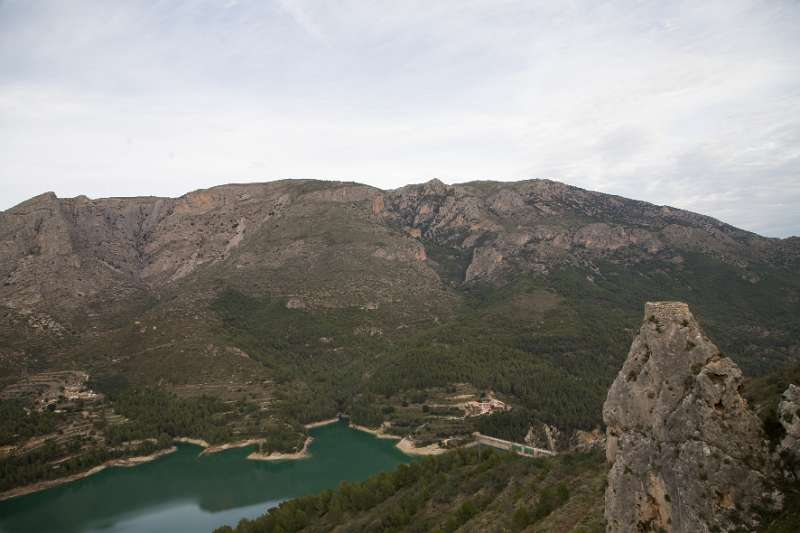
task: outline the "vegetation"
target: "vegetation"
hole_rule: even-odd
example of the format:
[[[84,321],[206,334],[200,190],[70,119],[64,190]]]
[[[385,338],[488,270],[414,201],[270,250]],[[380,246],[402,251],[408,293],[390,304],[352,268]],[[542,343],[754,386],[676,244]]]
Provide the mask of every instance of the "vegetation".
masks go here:
[[[459,450],[400,467],[393,472],[379,474],[357,484],[343,483],[335,490],[287,501],[256,520],[242,520],[236,528],[220,527],[217,532],[255,533],[309,531],[328,531],[345,524],[348,530],[389,531],[430,531],[451,532],[468,523],[473,530],[520,529],[531,526],[540,531],[564,531],[570,529],[599,532],[604,531],[602,516],[602,499],[605,470],[602,456],[594,453],[533,460],[489,449],[473,449]]]
[[[148,437],[165,435],[169,437],[178,437],[185,436],[204,439],[211,443],[220,443],[231,439],[231,429],[226,425],[228,410],[221,400],[207,396],[189,399],[182,399],[169,392],[156,388],[130,388],[112,399],[117,412],[131,421],[109,430],[109,437],[112,442],[120,442]]]
[[[778,444],[785,434],[784,429],[779,420],[777,410],[782,394],[791,383],[800,384],[800,365],[793,363],[779,370],[754,379],[747,380],[744,393],[749,402],[756,410],[763,422],[765,432],[773,448]]]
[[[380,310],[369,312],[356,308],[329,310],[287,309],[285,300],[248,296],[231,288],[222,292],[211,307],[223,321],[223,336],[267,366],[276,375],[276,405],[279,416],[304,423],[348,412],[357,423],[375,427],[390,416],[382,407],[398,407],[385,401],[409,393],[466,382],[481,390],[492,390],[509,400],[516,412],[481,422],[481,432],[514,440],[523,437],[531,420],[545,422],[564,429],[600,427],[600,409],[608,388],[624,358],[641,315],[644,300],[675,299],[687,300],[714,340],[748,372],[758,374],[776,367],[800,334],[796,321],[797,303],[768,296],[784,286],[800,291],[800,282],[778,269],[750,270],[761,281],[754,285],[739,269],[705,254],[687,252],[680,267],[664,269],[664,262],[652,261],[623,266],[612,254],[594,270],[564,266],[544,278],[518,277],[503,285],[471,284],[457,288],[461,303],[446,320],[397,329],[398,317]],[[433,247],[443,269],[455,273],[461,259],[455,251]],[[758,308],[760,323],[774,324],[770,336],[754,336],[752,311]],[[357,334],[369,328],[383,333],[378,336]]]
[[[784,510],[775,517],[769,517],[769,521],[764,529],[764,533],[794,533],[800,530],[800,487],[797,486],[785,493],[787,496],[784,501]]]
[[[214,307],[222,316],[229,339],[275,371],[278,385],[277,404],[280,414],[304,423],[333,416],[338,412],[349,412],[358,423],[377,427],[386,415],[373,407],[375,398],[385,398],[409,391],[420,391],[453,383],[468,382],[481,389],[491,389],[509,396],[529,409],[532,416],[567,427],[590,427],[599,423],[596,409],[605,393],[611,371],[610,365],[604,375],[581,364],[581,376],[576,376],[560,367],[552,350],[574,350],[577,346],[573,331],[558,331],[565,317],[559,313],[547,314],[544,326],[530,323],[529,318],[517,315],[515,309],[502,303],[500,294],[490,301],[481,301],[476,295],[454,320],[399,336],[385,336],[380,339],[352,335],[353,330],[363,326],[358,312],[339,312],[334,320],[328,313],[286,309],[284,303],[265,298],[252,298],[230,290],[221,294]],[[307,342],[318,337],[335,339],[336,351]],[[596,350],[597,335],[587,335],[579,349]],[[553,295],[531,285],[530,301],[542,297],[552,299]],[[551,331],[539,336],[535,333],[549,326]],[[276,339],[274,332],[287,332],[284,338]],[[305,332],[294,341],[293,332]]]
[[[179,399],[175,395],[156,388],[129,388],[112,397],[116,411],[128,419],[120,423],[102,423],[94,428],[90,425],[70,438],[60,435],[78,413],[52,413],[26,409],[18,401],[3,401],[0,405],[0,432],[5,442],[21,442],[35,436],[43,436],[43,442],[25,454],[13,453],[0,461],[0,491],[18,486],[76,474],[111,459],[150,454],[171,445],[173,438],[179,436],[193,436],[215,442],[223,442],[231,437],[230,428],[225,424],[226,408],[219,399],[205,397],[194,399]]]
[[[8,445],[16,442],[23,441],[35,436],[51,433],[56,429],[56,416],[48,412],[38,412],[18,400],[0,400],[0,445]]]
[[[303,447],[306,436],[304,430],[295,424],[294,426],[276,422],[269,422],[262,430],[261,434],[264,438],[264,442],[259,444],[259,452],[267,454],[274,452],[287,453],[298,451]]]
[[[23,409],[23,403],[16,401],[3,401],[0,405],[0,431],[5,443],[22,442],[34,436],[43,436],[43,443],[25,454],[13,454],[0,461],[0,491],[22,485],[75,474],[101,464],[107,460],[140,455],[147,455],[170,446],[176,437],[201,438],[213,444],[235,440],[230,419],[241,415],[241,411],[253,411],[255,406],[242,401],[232,407],[213,397],[181,398],[163,389],[148,387],[128,387],[112,396],[115,412],[124,417],[123,421],[114,423],[102,422],[85,433],[68,438],[60,436],[59,414]],[[275,421],[265,415],[256,417],[248,427],[247,437],[260,437],[265,441],[258,446],[261,453],[293,452],[301,448],[305,439],[305,431],[301,426]]]
[[[800,365],[792,364],[784,368],[747,381],[743,392],[750,405],[760,417],[772,451],[776,450],[785,435],[785,429],[778,419],[778,406],[781,400],[781,396],[790,383],[800,384]],[[764,513],[763,517],[765,526],[762,530],[768,533],[788,533],[800,530],[800,480],[794,479],[791,475],[783,478],[779,484],[779,488],[784,495],[784,506],[782,511],[776,514]],[[798,471],[795,456],[785,452],[778,455],[786,472]]]
[[[478,418],[478,431],[486,435],[490,435],[503,439],[518,442],[522,442],[527,434],[531,424],[532,415],[525,408],[518,408],[511,411],[498,413],[488,416]]]
[[[140,455],[148,455],[169,446],[171,441],[162,439],[143,441],[134,446],[122,448],[94,447],[80,454],[73,455],[79,448],[79,442],[77,448],[71,443],[66,446],[60,446],[51,439],[31,452],[20,456],[13,455],[0,461],[0,492],[19,486],[68,476],[83,472],[108,460]]]

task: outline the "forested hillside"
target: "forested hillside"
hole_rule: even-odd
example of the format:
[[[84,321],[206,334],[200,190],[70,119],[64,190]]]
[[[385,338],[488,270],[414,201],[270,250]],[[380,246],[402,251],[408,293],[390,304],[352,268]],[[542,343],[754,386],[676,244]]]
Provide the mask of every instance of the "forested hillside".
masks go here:
[[[256,520],[243,520],[236,528],[220,527],[215,533],[235,532],[239,533],[359,531],[409,532],[496,531],[568,531],[599,533],[605,530],[602,515],[605,468],[600,454],[571,454],[564,457],[533,460],[490,450],[468,449],[402,466],[394,472],[377,475],[362,483],[340,485],[338,489],[286,502]]]

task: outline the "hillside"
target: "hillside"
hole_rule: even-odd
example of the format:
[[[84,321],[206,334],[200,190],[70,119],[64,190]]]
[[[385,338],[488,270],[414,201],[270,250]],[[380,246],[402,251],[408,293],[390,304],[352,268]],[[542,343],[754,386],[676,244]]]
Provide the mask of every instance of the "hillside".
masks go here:
[[[481,448],[462,449],[375,476],[360,484],[342,483],[336,490],[284,502],[258,518],[219,528],[216,532],[257,533],[305,531],[436,531],[486,531],[633,532],[759,531],[770,533],[796,531],[800,514],[800,461],[800,388],[793,384],[781,395],[780,376],[772,374],[748,383],[749,404],[741,395],[744,377],[736,365],[704,334],[685,302],[649,302],[624,364],[608,392],[602,411],[607,428],[606,453],[573,451],[546,458],[533,458]],[[767,413],[780,410],[780,421]],[[759,421],[751,405],[763,416]]]
[[[581,431],[601,427],[600,408],[638,321],[642,301],[675,299],[688,302],[705,329],[748,375],[758,376],[800,358],[800,250],[797,239],[767,239],[698,214],[540,180],[510,183],[476,182],[451,186],[435,181],[388,191],[351,183],[296,181],[221,186],[172,198],[61,199],[48,192],[0,213],[0,397],[24,403],[42,398],[31,383],[52,370],[81,371],[91,376],[85,386],[102,394],[90,402],[94,422],[78,417],[81,406],[65,401],[51,422],[76,438],[55,437],[49,421],[5,439],[15,455],[55,440],[47,458],[65,454],[68,446],[86,453],[109,442],[124,446],[139,439],[187,436],[218,442],[254,437],[271,440],[274,449],[292,449],[302,442],[302,424],[348,412],[356,422],[408,436],[420,446],[480,432],[541,444],[555,431],[555,446],[566,446]],[[489,394],[512,406],[510,413],[457,419],[464,401]],[[203,413],[212,413],[211,423],[199,423]]]
[[[605,470],[601,454],[571,454],[560,457],[534,460],[488,450],[468,449],[401,467],[390,473],[375,476],[362,483],[340,485],[337,490],[292,500],[254,520],[244,520],[235,528],[221,527],[215,533],[315,532],[400,531],[472,532],[491,531],[572,531],[586,533],[599,533],[605,531],[602,513]]]

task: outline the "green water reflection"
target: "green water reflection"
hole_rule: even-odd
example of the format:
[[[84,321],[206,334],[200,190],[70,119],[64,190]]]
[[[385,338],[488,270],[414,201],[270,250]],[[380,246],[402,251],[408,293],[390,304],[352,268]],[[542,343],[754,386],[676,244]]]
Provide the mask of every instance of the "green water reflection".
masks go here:
[[[342,480],[361,480],[377,472],[389,470],[410,459],[394,447],[395,441],[381,440],[340,423],[315,429],[310,432],[315,439],[311,446],[312,457],[305,460],[274,463],[245,460],[251,449],[238,449],[199,458],[200,447],[181,445],[177,452],[150,463],[132,468],[111,468],[93,476],[48,490],[0,503],[0,531],[5,533],[56,532],[66,533],[92,531],[108,533],[209,531],[222,524],[233,524],[242,518],[258,516],[268,508],[286,499],[335,487]]]

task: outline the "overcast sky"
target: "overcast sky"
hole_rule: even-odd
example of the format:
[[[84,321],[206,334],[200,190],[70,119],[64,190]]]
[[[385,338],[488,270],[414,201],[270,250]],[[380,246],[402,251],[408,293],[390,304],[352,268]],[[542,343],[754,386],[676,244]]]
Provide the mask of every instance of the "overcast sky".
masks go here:
[[[436,177],[448,183],[478,179],[550,178],[586,188],[701,212],[767,236],[800,235],[800,3],[796,1],[505,1],[501,0],[217,1],[0,0],[0,210],[50,189],[60,196],[180,195],[191,190],[229,182],[264,181],[287,177],[356,180],[387,189]]]

